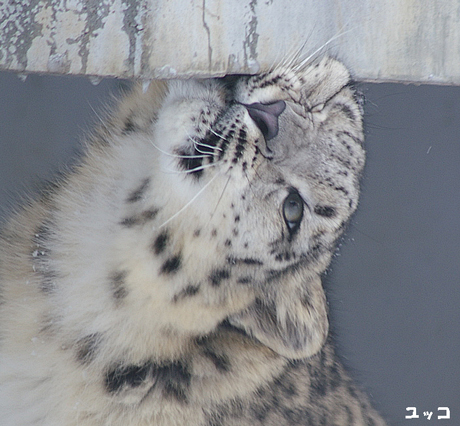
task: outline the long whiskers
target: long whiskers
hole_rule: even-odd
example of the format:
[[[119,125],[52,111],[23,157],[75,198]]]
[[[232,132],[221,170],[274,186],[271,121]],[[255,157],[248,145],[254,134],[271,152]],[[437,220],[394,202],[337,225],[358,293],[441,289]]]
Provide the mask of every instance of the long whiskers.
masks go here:
[[[227,142],[231,142],[229,140],[225,138],[222,134],[220,134],[213,130],[210,126],[206,126],[207,129],[216,136],[221,139]],[[221,151],[223,150],[219,147],[215,147],[218,149]]]
[[[214,148],[211,145],[205,144],[198,142],[191,138],[192,143],[193,142],[195,150],[206,157],[216,157],[217,155],[216,153],[207,151],[200,150],[200,147],[212,149]]]
[[[166,173],[177,174],[191,174],[198,171],[217,166],[221,164],[223,164],[223,160],[221,161],[220,161],[208,164],[198,166],[194,168],[187,170],[180,170],[166,169],[162,169],[162,171]]]
[[[320,52],[324,51],[327,46],[337,39],[352,31],[354,29],[351,29],[344,31],[332,37],[322,45],[305,58],[295,65],[293,67],[294,70],[297,71],[301,70],[310,64],[311,60]]]
[[[211,149],[215,149],[219,151],[221,151],[223,150],[219,147],[203,143],[204,142],[193,140],[195,146],[199,146]]]
[[[171,153],[168,152],[163,150],[156,145],[152,142],[151,143],[158,151],[167,156],[174,158],[182,158],[189,159],[194,158],[192,159],[201,158],[207,158],[213,156],[211,153],[202,153],[199,155],[192,155],[194,154],[188,155],[183,155]]]
[[[300,71],[310,65],[313,60],[318,56],[318,54],[327,52],[328,48],[332,48],[331,44],[336,40],[344,36],[355,29],[354,27],[347,30],[341,31],[332,37],[316,49],[311,53],[304,57],[307,52],[307,46],[310,41],[311,35],[307,37],[300,47],[293,49],[278,63],[275,61],[271,66],[269,72],[271,72],[278,68],[288,68],[296,71]],[[345,24],[346,27],[349,24]]]

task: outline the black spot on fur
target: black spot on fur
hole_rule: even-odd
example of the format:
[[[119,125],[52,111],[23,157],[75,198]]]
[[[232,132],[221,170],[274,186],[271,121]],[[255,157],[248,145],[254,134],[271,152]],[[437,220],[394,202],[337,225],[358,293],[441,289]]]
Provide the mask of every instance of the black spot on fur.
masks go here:
[[[284,186],[286,185],[286,181],[283,178],[279,177],[275,180],[275,182],[273,183]]]
[[[158,213],[158,209],[150,209],[141,213],[140,216],[141,220],[143,224],[149,221],[154,219]]]
[[[172,398],[182,403],[187,402],[187,392],[190,385],[191,375],[186,364],[179,362],[175,362],[164,364],[157,364],[149,361],[142,364],[136,365],[126,365],[120,364],[112,368],[106,373],[105,380],[105,384],[106,390],[110,393],[116,393],[122,390],[126,391],[130,388],[135,388],[140,386],[147,382],[151,382],[153,387],[160,387],[163,397],[170,399]]]
[[[295,255],[293,252],[292,254],[288,252],[284,252],[280,253],[276,253],[275,258],[276,261],[280,262],[289,261],[291,258],[292,257],[290,256],[295,257]]]
[[[116,300],[120,300],[126,297],[128,293],[126,286],[125,280],[127,275],[127,271],[117,271],[110,276],[110,281],[112,288],[112,292],[113,296]]]
[[[224,244],[226,247],[230,247],[232,245],[232,241],[230,239],[226,239],[226,242],[225,240]]]
[[[220,269],[222,270],[215,270],[210,274],[209,279],[211,283],[212,286],[216,287],[220,286],[222,281],[226,279],[230,278],[230,271],[225,269]]]
[[[329,218],[334,217],[336,214],[336,209],[330,206],[321,206],[317,205],[314,209],[314,212],[318,215]]]
[[[136,216],[132,216],[124,219],[120,222],[120,226],[121,225],[128,228],[133,227],[133,226],[138,224],[138,219]]]
[[[244,276],[237,279],[237,283],[242,284],[248,284],[252,282],[252,277],[248,276]]]
[[[141,200],[149,186],[150,182],[150,178],[145,178],[147,179],[144,179],[140,186],[135,190],[128,196],[127,201],[129,203],[134,203]]]
[[[230,365],[231,367],[230,361],[227,355],[223,354],[219,354],[215,353],[212,349],[208,348],[204,348],[203,355],[212,362],[217,370],[223,373],[230,371]]]
[[[158,235],[155,240],[153,244],[153,249],[155,254],[158,255],[164,251],[167,245],[169,237],[169,235],[168,231],[164,231]]]
[[[188,388],[190,387],[191,375],[186,364],[179,361],[155,367],[155,373],[157,376],[158,383],[163,386],[163,396],[169,399],[173,399],[179,402],[186,403],[187,401],[187,396]]]
[[[263,263],[261,260],[253,258],[247,258],[249,257],[243,258],[237,258],[232,256],[228,256],[226,260],[227,260],[227,263],[234,265],[238,264],[253,265],[263,265]]]
[[[201,229],[196,229],[193,234],[194,237],[199,237],[201,232]]]
[[[195,295],[199,292],[200,288],[198,285],[189,285],[186,287],[178,293],[174,295],[173,300],[173,302],[176,302],[182,299],[184,299]]]
[[[162,274],[172,274],[177,273],[181,266],[182,259],[182,255],[178,254],[171,257],[165,261],[161,267],[160,272]]]
[[[337,103],[336,106],[338,109],[352,121],[355,121],[356,118],[354,113],[351,108],[347,105],[339,103]]]
[[[311,298],[310,296],[306,294],[307,295],[303,295],[300,299],[301,304],[307,309],[311,311],[314,310],[314,307],[311,302]]]
[[[144,225],[155,218],[158,213],[158,209],[153,208],[144,211],[139,214],[128,217],[124,219],[120,222],[120,225],[124,227],[130,228],[134,226]]]
[[[132,117],[128,117],[126,120],[122,129],[122,133],[125,134],[133,132],[136,130],[136,127],[132,119]]]
[[[147,379],[148,375],[151,375],[153,370],[151,362],[148,362],[141,365],[120,365],[112,369],[106,374],[105,381],[105,387],[109,393],[116,393],[126,386],[134,388],[139,386]]]
[[[298,395],[298,390],[295,384],[289,377],[285,375],[281,378],[277,378],[274,383],[276,387],[277,392],[281,392],[285,397],[289,398],[289,399]]]
[[[95,356],[101,337],[99,333],[95,333],[84,337],[76,342],[76,357],[79,362],[83,364],[87,364],[91,362],[95,357]]]
[[[346,196],[348,197],[349,193],[349,191],[342,186],[339,187],[337,186],[333,188],[336,189],[334,190],[341,192]]]

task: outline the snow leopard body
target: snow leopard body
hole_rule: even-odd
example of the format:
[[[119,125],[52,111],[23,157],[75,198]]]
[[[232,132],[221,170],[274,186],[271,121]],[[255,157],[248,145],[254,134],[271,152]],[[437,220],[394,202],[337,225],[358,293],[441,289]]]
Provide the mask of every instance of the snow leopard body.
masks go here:
[[[288,61],[263,75],[153,82],[146,94],[139,86],[121,100],[119,107],[88,143],[81,160],[70,172],[45,189],[37,200],[27,203],[5,224],[0,237],[0,417],[4,426],[126,426],[385,425],[341,366],[328,335],[327,305],[320,277],[328,266],[336,244],[358,202],[359,179],[364,163],[362,111],[345,66],[331,58],[309,62]]]

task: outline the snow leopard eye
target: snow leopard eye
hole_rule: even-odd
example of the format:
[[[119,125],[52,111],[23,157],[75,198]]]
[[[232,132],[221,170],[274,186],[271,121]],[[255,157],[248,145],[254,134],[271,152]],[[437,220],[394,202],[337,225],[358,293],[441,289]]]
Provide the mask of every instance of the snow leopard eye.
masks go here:
[[[297,191],[289,194],[284,201],[283,206],[283,213],[286,224],[290,232],[293,233],[297,231],[300,225],[301,221],[303,217],[304,207],[304,202]]]

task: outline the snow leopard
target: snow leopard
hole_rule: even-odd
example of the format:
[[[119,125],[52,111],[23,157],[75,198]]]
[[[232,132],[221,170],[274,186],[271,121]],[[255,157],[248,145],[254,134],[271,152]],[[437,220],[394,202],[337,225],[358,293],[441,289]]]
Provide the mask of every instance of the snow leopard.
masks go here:
[[[382,426],[386,424],[342,366],[329,333],[327,302],[321,279],[335,252],[338,241],[358,203],[359,183],[365,161],[362,101],[344,64],[330,57],[302,60],[296,56],[258,75],[231,75],[219,78],[153,81],[147,91],[140,84],[124,97],[88,140],[79,162],[17,210],[2,228],[0,239],[0,417],[4,426],[245,426],[329,425]]]

